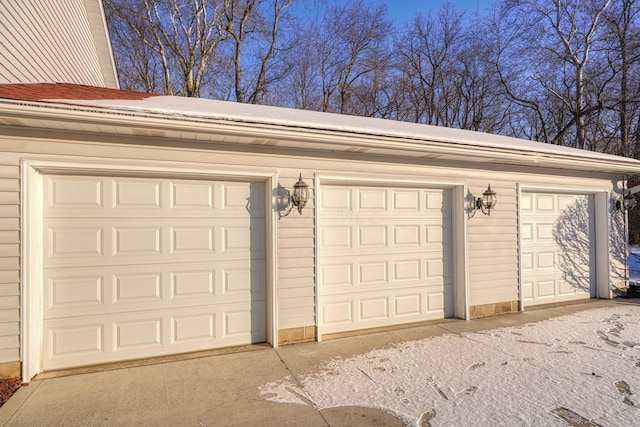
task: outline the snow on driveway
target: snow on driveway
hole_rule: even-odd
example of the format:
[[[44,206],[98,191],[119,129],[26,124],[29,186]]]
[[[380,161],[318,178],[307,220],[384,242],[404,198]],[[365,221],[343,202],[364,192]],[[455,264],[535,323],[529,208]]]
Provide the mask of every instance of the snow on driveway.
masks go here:
[[[590,310],[535,323],[474,333],[453,334],[403,343],[387,349],[377,350],[351,358],[331,360],[319,367],[319,372],[299,377],[300,384],[290,377],[261,386],[260,393],[270,401],[313,405],[319,410],[332,407],[353,406],[378,408],[394,415],[410,426],[554,426],[625,426],[640,425],[640,306],[619,304],[614,307]]]

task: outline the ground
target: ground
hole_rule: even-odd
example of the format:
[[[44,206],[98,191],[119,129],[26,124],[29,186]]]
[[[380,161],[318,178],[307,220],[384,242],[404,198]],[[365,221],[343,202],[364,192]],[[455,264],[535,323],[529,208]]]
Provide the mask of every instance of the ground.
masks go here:
[[[264,398],[276,402],[309,405],[319,410],[338,407],[362,407],[377,408],[393,415],[409,426],[442,426],[457,425],[480,426],[498,425],[617,426],[636,425],[640,415],[640,306],[630,300],[613,307],[583,311],[545,321],[486,331],[447,335],[407,342],[387,349],[377,350],[347,359],[334,359],[323,364],[318,371],[296,378],[289,377],[265,385],[259,389]]]

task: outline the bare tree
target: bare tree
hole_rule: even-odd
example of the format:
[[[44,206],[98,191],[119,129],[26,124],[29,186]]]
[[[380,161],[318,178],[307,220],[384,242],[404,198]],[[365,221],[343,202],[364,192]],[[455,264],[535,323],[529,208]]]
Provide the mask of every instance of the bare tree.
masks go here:
[[[640,85],[636,83],[635,89],[632,84],[634,72],[637,76],[640,65],[640,3],[636,0],[619,0],[613,2],[612,6],[605,15],[607,34],[607,61],[616,77],[615,83],[617,87],[611,108],[617,112],[619,124],[617,127],[619,147],[615,152],[618,154],[640,158],[640,133],[633,132],[634,122],[639,120],[640,94]],[[640,129],[636,122],[635,129]]]
[[[212,59],[225,36],[221,31],[221,4],[204,0],[104,0],[105,10],[111,27],[119,36],[115,41],[116,48],[128,49],[128,45],[136,43],[145,48],[137,50],[147,53],[147,57],[117,57],[121,75],[133,63],[144,60],[142,71],[150,71],[149,67],[152,63],[160,73],[162,84],[161,92],[189,96],[199,96],[209,72]],[[157,83],[144,82],[149,89],[159,90]],[[145,75],[138,76],[144,81]]]
[[[284,48],[279,45],[279,38],[281,31],[280,22],[286,10],[291,4],[291,0],[272,0],[270,5],[264,0],[225,0],[226,6],[224,16],[224,30],[230,36],[231,44],[235,101],[247,103],[257,103],[265,96],[269,84],[279,78],[269,72],[278,50]],[[260,47],[249,53],[244,50],[251,45]],[[263,12],[261,8],[268,8],[270,12]],[[250,60],[245,59],[247,55],[251,56]]]
[[[538,116],[545,129],[541,135],[546,142],[571,145],[582,148],[595,148],[592,141],[587,139],[587,117],[603,108],[603,86],[588,88],[596,82],[590,78],[605,71],[592,68],[592,51],[599,48],[602,39],[603,15],[612,0],[588,0],[577,2],[567,2],[560,0],[507,0],[505,4],[509,13],[517,19],[510,25],[520,30],[507,37],[521,53],[534,62],[528,65],[535,71],[523,77],[534,82],[536,87],[517,94],[509,80],[502,74],[508,64],[498,63],[498,71],[508,96],[517,103],[538,110]],[[543,111],[545,105],[561,105],[562,114],[556,111]],[[568,139],[567,134],[572,128],[575,132],[575,139]],[[525,22],[534,22],[538,25],[526,26]],[[527,39],[527,46],[523,48],[522,39]],[[518,77],[522,85],[523,75]]]
[[[488,56],[492,46],[484,40],[485,25],[478,16],[465,20],[463,12],[455,8],[452,3],[446,2],[436,15],[429,14],[416,16],[410,25],[404,28],[401,36],[396,40],[395,47],[397,54],[397,68],[402,75],[404,102],[401,108],[407,110],[399,115],[405,119],[428,124],[467,129],[494,132],[500,130],[505,118],[501,108],[500,89]]]
[[[424,15],[420,14],[415,17],[411,25],[406,28],[404,33],[396,43],[396,50],[400,56],[399,67],[406,76],[406,81],[409,85],[405,88],[408,99],[406,107],[414,110],[412,115],[415,121],[433,125],[454,126],[448,111],[455,96],[455,85],[451,81],[459,77],[457,60],[461,52],[463,32],[461,21],[463,13],[459,11],[450,3],[446,3],[435,17],[430,14]]]

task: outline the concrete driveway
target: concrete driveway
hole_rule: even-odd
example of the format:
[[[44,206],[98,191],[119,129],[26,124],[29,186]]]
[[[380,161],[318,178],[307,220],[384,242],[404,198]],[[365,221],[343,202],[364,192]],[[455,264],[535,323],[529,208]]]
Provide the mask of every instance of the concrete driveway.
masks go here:
[[[487,330],[535,322],[584,310],[637,302],[640,300],[593,300],[582,303],[468,321],[450,319],[434,324],[327,341],[283,346],[277,349],[254,345],[242,352],[207,355],[146,365],[82,373],[66,376],[45,375],[20,388],[0,410],[0,423],[10,426],[304,426],[404,425],[401,421],[380,410],[354,407],[344,407],[316,410],[313,406],[268,402],[259,392],[259,386],[291,376],[294,380],[301,375],[317,372],[322,362],[337,357],[345,358],[406,341],[449,334]]]

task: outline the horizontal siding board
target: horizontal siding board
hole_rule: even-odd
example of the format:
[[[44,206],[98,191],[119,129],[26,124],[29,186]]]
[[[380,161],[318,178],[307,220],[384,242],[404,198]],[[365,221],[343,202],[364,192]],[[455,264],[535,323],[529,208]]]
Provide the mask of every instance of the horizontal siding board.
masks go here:
[[[315,252],[314,248],[287,248],[285,249],[278,249],[278,256],[280,259],[285,258],[308,257],[314,258]]]
[[[0,244],[0,257],[16,257],[20,255],[20,248],[19,244]]]
[[[18,243],[20,242],[19,233],[18,231],[0,231],[0,241],[4,244],[13,244]]]
[[[20,294],[19,290],[20,292],[19,285],[16,283],[7,283],[5,284],[0,284],[0,297],[13,296],[19,296]]]
[[[0,322],[12,322],[19,321],[20,318],[19,309],[3,309],[5,310],[0,310]]]
[[[518,300],[518,289],[502,287],[504,288],[494,288],[482,289],[470,292],[471,306],[476,305],[509,301]]]
[[[470,268],[469,271],[470,287],[476,289],[481,287],[492,287],[501,281],[506,281],[511,286],[517,287],[518,283],[517,281],[518,277],[516,270],[510,271],[496,271],[491,273],[477,272]]]
[[[11,335],[9,336],[0,336],[0,349],[17,349],[19,345],[19,336],[17,335]]]
[[[297,268],[279,269],[278,274],[278,278],[313,278],[314,274],[314,268]]]
[[[9,191],[11,192],[4,191],[0,191],[0,204],[19,204],[19,192],[15,191]]]
[[[278,242],[278,248],[314,248],[314,238],[280,238]]]
[[[303,288],[295,288],[279,289],[278,295],[282,300],[296,298],[315,298],[315,292],[313,288],[309,287]]]
[[[508,243],[512,243],[517,244],[516,238],[513,233],[505,233],[501,234],[489,233],[475,234],[469,233],[468,238],[470,244],[475,242],[498,243],[503,242]]]
[[[19,179],[13,179],[3,178],[5,179],[0,178],[0,192],[18,192],[19,190]]]
[[[471,265],[470,264],[469,269],[470,275],[487,274],[489,278],[494,276],[495,273],[504,273],[509,272],[517,274],[518,270],[516,260],[514,259],[492,259],[491,262],[486,262],[485,264]]]
[[[19,218],[20,213],[20,209],[19,205],[15,204],[16,205],[0,205],[0,217],[5,218]]]
[[[284,270],[290,268],[310,267],[312,268],[315,266],[313,258],[305,257],[303,258],[284,258],[279,260],[278,266],[279,270]]]
[[[11,178],[18,179],[20,174],[19,170],[19,166],[0,165],[0,178]]]
[[[279,319],[278,325],[279,329],[284,329],[295,328],[300,327],[311,326],[315,325],[315,316],[306,314],[302,316],[289,318]]]
[[[20,331],[19,330],[19,323],[20,322],[17,321],[13,322],[8,322],[0,323],[0,336],[4,336],[19,335]]]
[[[469,259],[468,266],[475,271],[478,268],[488,266],[492,268],[495,267],[500,267],[506,265],[513,266],[517,266],[518,259],[517,254],[513,252],[507,256],[501,255],[497,253],[492,257],[486,257]]]
[[[518,250],[518,244],[516,240],[510,241],[506,240],[497,242],[477,240],[479,241],[469,242],[469,248],[470,258],[476,258],[484,256],[491,259],[491,254],[486,251],[501,250]]]
[[[20,308],[20,300],[18,296],[0,296],[0,310],[11,309],[16,309]]]
[[[511,230],[513,229],[517,229],[517,223],[515,218],[507,218],[499,219],[493,218],[490,220],[485,220],[486,217],[484,217],[481,224],[475,224],[468,227],[470,233],[475,232],[486,230],[492,230],[492,232],[499,232],[503,229]]]
[[[285,226],[281,227],[279,225],[278,232],[278,239],[304,238],[313,239],[314,235],[313,228],[290,228]]]
[[[302,307],[313,307],[315,303],[315,298],[312,294],[311,296],[298,297],[292,298],[281,298],[280,301],[279,308],[288,309],[288,308],[295,309]]]
[[[0,284],[6,284],[15,283],[19,282],[19,274],[18,270],[11,270],[7,271],[0,271]]]
[[[314,311],[312,310],[310,311],[308,307],[295,307],[291,306],[285,310],[280,311],[279,320],[292,319],[304,319],[315,318]],[[305,326],[303,323],[296,326]],[[308,324],[313,324],[312,322]]]
[[[307,229],[309,228],[313,229],[314,223],[313,214],[309,208],[304,208],[303,213],[309,212],[309,216],[299,216],[295,210],[295,217],[292,218],[293,212],[286,218],[280,220],[281,222],[284,221],[286,222],[278,225],[280,229],[289,228],[303,228]]]
[[[19,348],[15,347],[17,348],[1,349],[0,350],[0,362],[10,362],[19,361],[20,355],[20,353]]]
[[[20,266],[20,261],[19,257],[0,257],[0,270],[14,270],[12,269],[18,270]]]
[[[518,293],[518,288],[513,286],[513,283],[505,282],[497,282],[495,286],[490,288],[478,289],[474,289],[469,292],[469,295],[473,297],[487,297],[492,296],[497,294],[501,295],[516,296],[515,299],[517,299]]]
[[[507,258],[511,257],[513,258],[517,258],[517,244],[515,248],[497,248],[492,246],[490,254],[477,250],[469,254],[469,260],[470,266],[477,262],[481,260],[491,259],[499,257]]]
[[[20,227],[20,223],[19,218],[12,218],[0,217],[0,231],[19,231]]]
[[[279,278],[277,285],[279,289],[295,288],[304,287],[315,287],[315,281],[313,277],[306,277],[304,278]]]

